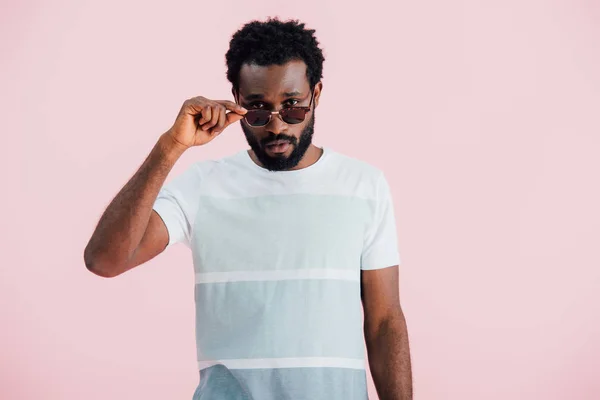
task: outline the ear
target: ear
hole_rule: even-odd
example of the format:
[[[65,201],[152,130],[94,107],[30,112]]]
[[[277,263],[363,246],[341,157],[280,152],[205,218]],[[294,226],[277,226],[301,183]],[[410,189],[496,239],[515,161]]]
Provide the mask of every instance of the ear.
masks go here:
[[[323,86],[322,82],[320,81],[315,85],[314,100],[315,108],[318,106],[319,100]]]
[[[232,90],[231,91],[234,99],[237,104],[237,94],[235,90],[236,89],[232,87]]]

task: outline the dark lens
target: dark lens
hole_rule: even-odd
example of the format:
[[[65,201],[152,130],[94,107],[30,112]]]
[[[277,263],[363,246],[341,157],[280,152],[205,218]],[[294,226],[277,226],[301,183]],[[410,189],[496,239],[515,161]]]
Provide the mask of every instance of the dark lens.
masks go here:
[[[245,114],[245,118],[249,125],[254,126],[261,126],[266,125],[269,120],[271,113],[267,110],[250,110]]]
[[[305,120],[306,109],[302,108],[290,107],[292,108],[282,109],[280,112],[282,118],[286,123],[293,124],[297,124]]]

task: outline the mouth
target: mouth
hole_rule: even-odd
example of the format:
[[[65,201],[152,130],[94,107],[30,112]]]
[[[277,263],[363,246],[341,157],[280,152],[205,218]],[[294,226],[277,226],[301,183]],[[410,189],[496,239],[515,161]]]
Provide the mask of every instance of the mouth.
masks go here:
[[[273,154],[280,154],[284,153],[288,150],[291,145],[290,141],[284,140],[278,140],[269,143],[265,145],[265,149],[269,152]]]

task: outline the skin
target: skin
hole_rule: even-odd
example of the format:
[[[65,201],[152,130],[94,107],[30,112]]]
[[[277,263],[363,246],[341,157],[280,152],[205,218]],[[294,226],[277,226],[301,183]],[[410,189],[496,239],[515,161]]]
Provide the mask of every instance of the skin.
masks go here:
[[[374,383],[380,400],[407,400],[413,398],[412,381],[412,373],[408,334],[406,322],[400,303],[399,294],[399,270],[398,265],[374,270],[361,270],[361,293],[364,312],[364,332],[369,364]]]
[[[238,91],[232,90],[233,94],[240,104],[247,109],[258,109],[279,110],[284,107],[295,106],[309,106],[311,98],[311,91],[309,82],[306,75],[306,63],[294,60],[282,65],[261,66],[250,64],[243,65],[240,71],[240,85]],[[302,133],[306,131],[309,124],[314,116],[314,111],[318,105],[323,85],[320,81],[314,88],[314,96],[311,111],[307,113],[304,121],[298,124],[287,124],[278,116],[272,117],[269,123],[263,127],[253,127],[242,121],[242,126],[250,145],[254,141],[258,143],[259,149],[266,157],[274,158],[289,158],[296,146],[290,146],[284,154],[276,155],[270,152],[265,143],[274,140],[292,138],[296,143],[300,141]],[[302,169],[316,162],[322,154],[322,150],[311,143],[297,164],[285,169],[291,170]],[[266,167],[261,161],[255,150],[251,149],[249,154],[253,161],[262,167]]]
[[[102,215],[84,251],[84,262],[89,271],[99,276],[108,278],[117,276],[154,258],[164,250],[169,240],[168,231],[163,221],[152,207],[169,173],[177,161],[186,150],[194,146],[204,146],[215,138],[229,125],[243,118],[246,110],[233,102],[225,100],[215,101],[199,96],[187,100],[183,103],[173,126],[161,136],[142,165],[111,202]]]
[[[206,145],[231,124],[242,119],[248,107],[254,106],[253,101],[260,100],[269,109],[279,109],[287,105],[308,105],[310,98],[310,86],[306,77],[306,65],[301,61],[293,61],[281,66],[244,65],[240,73],[239,93],[232,91],[242,106],[226,100],[211,100],[200,96],[189,99],[184,102],[173,126],[161,136],[140,168],[115,197],[104,212],[84,251],[84,260],[88,270],[102,277],[114,277],[146,262],[164,251],[169,239],[165,224],[152,207],[171,169],[186,150],[192,147]],[[399,300],[398,265],[375,270],[361,271],[361,294],[365,317],[364,331],[370,366],[376,388],[381,400],[412,399],[411,365],[406,324]],[[260,143],[266,138],[284,135],[298,139],[306,129],[318,104],[323,86],[320,82],[314,89],[313,109],[302,123],[288,125],[278,117],[272,118],[268,126],[244,130]],[[323,151],[311,143],[293,170],[305,168],[317,162]],[[262,166],[254,151],[250,150],[249,155],[257,165]],[[287,152],[279,157],[289,157],[293,150],[291,145]],[[291,92],[297,92],[294,96],[285,95]]]

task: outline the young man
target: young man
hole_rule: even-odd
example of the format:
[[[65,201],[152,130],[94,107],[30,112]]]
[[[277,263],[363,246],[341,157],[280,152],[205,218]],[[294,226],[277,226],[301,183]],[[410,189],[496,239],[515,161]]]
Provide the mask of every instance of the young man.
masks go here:
[[[323,86],[321,82],[324,57],[313,32],[298,21],[267,20],[248,23],[232,37],[226,59],[235,102],[197,97],[185,101],[172,128],[162,135],[142,166],[106,209],[83,254],[87,268],[99,276],[114,277],[149,260],[177,242],[184,242],[194,253],[197,351],[200,380],[193,399],[354,400],[367,398],[364,339],[376,388],[381,399],[412,399],[411,366],[405,320],[399,302],[397,238],[390,189],[381,171],[363,162],[312,144],[315,116]],[[219,160],[198,162],[163,187],[167,174],[184,151],[193,146],[205,146],[231,124],[239,120],[251,149]],[[361,299],[364,310],[364,328],[361,319]]]

